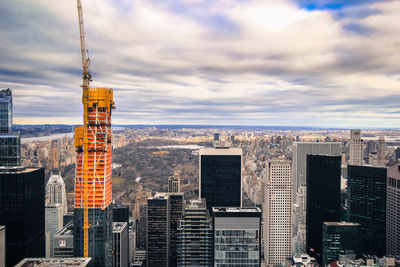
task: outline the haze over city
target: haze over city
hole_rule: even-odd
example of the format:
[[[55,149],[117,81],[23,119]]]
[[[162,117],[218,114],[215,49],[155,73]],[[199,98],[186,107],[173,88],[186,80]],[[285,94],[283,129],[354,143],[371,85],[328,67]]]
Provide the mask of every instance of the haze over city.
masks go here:
[[[264,125],[373,128],[378,127],[394,128],[399,126],[399,69],[400,56],[398,15],[400,11],[400,1],[331,1],[257,0],[229,1],[225,0],[205,1],[191,0],[169,1],[142,0],[136,1],[108,1],[93,0],[84,2],[86,35],[94,80],[92,86],[113,88],[117,108],[113,113],[113,124],[191,124],[224,125]],[[76,3],[72,1],[2,0],[0,6],[0,88],[12,88],[14,100],[14,123],[19,124],[81,124],[81,63],[77,25]]]

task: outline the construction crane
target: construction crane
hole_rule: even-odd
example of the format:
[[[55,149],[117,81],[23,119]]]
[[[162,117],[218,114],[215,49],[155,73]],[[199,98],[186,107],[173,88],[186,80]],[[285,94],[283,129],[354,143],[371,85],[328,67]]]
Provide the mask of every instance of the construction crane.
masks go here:
[[[83,15],[81,1],[77,0],[78,15],[79,21],[80,41],[82,61],[83,77],[82,89],[83,117],[83,183],[83,201],[82,205],[83,209],[83,252],[83,257],[89,257],[89,230],[88,197],[89,170],[88,161],[88,145],[87,130],[88,120],[87,116],[88,104],[88,94],[90,82],[92,81],[92,77],[89,71],[90,64],[90,60],[87,54],[86,46],[85,41],[83,19]]]

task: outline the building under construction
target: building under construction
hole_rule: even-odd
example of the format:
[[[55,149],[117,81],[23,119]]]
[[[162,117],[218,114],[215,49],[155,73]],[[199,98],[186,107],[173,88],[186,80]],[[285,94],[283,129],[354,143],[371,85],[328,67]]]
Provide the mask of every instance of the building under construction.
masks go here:
[[[80,0],[77,0],[83,72],[82,98],[83,108],[83,125],[75,128],[75,146],[77,155],[75,185],[74,236],[74,248],[76,257],[92,257],[94,266],[112,266],[112,209],[111,205],[112,195],[112,177],[111,110],[115,108],[113,98],[113,90],[104,88],[91,88],[89,85],[91,81],[91,75],[89,71],[90,61],[86,54],[86,50],[83,23],[83,15]]]

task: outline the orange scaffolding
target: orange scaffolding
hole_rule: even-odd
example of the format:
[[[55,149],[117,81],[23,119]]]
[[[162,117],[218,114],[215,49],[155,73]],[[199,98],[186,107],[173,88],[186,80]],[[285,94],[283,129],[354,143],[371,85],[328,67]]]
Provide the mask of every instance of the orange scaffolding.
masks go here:
[[[84,131],[85,127],[81,126],[75,128],[75,144],[77,155],[75,183],[75,208],[88,208],[91,209],[99,208],[103,210],[111,203],[112,197],[112,147],[111,140],[112,136],[111,129],[111,110],[115,108],[113,98],[113,90],[104,88],[88,88],[87,95],[87,114],[86,131],[87,157],[87,206],[85,207],[84,190],[85,189],[84,164],[83,160],[85,135]]]

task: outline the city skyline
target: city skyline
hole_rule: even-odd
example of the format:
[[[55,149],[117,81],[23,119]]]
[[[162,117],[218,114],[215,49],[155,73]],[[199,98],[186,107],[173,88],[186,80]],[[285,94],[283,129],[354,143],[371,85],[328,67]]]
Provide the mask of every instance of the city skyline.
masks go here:
[[[195,0],[167,1],[84,1],[85,24],[95,86],[113,87],[118,108],[113,115],[115,124],[156,124],[263,125],[339,127],[396,127],[399,120],[397,91],[399,87],[398,62],[399,57],[397,36],[399,31],[396,21],[400,3],[395,1],[294,1],[290,0],[268,1],[199,1]],[[0,21],[4,26],[0,31],[3,41],[0,45],[0,88],[12,88],[14,97],[15,124],[65,123],[81,124],[81,105],[79,36],[75,2],[59,1],[50,4],[45,1],[6,1],[2,2]]]

